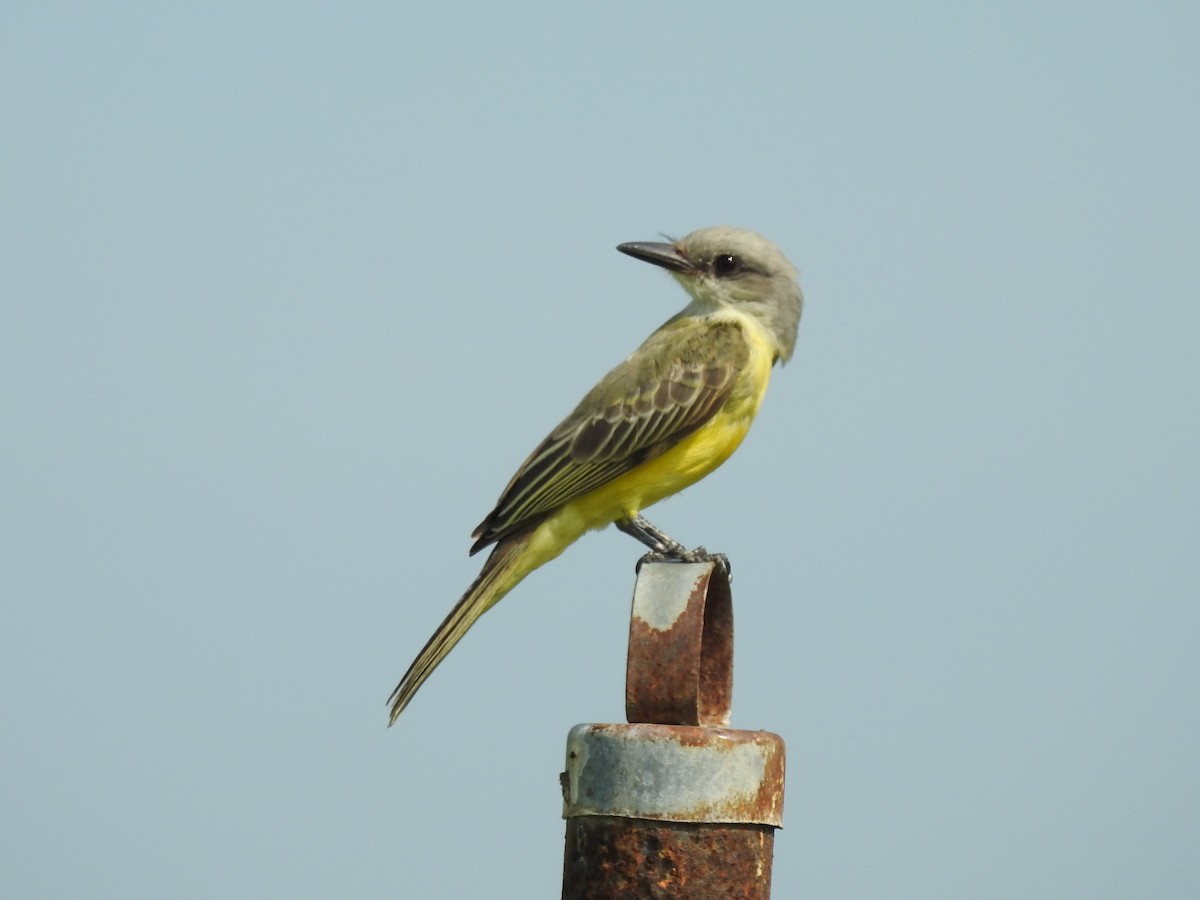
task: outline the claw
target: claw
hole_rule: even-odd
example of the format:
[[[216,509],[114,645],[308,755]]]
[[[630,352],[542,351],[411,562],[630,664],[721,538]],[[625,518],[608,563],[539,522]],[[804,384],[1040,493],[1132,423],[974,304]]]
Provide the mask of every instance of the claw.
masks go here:
[[[666,547],[645,554],[637,561],[635,572],[640,573],[641,566],[647,563],[676,562],[698,563],[711,562],[721,568],[727,580],[732,581],[732,572],[731,565],[726,555],[722,553],[709,553],[704,547],[700,546],[691,550],[685,550],[679,553],[672,553]]]
[[[710,554],[709,559],[715,563],[723,572],[727,581],[732,582],[732,567],[726,555],[722,553]]]
[[[650,563],[656,563],[670,561],[679,561],[674,557],[670,556],[664,552],[658,551],[652,551],[645,554],[638,559],[635,568],[635,573],[640,574],[641,567],[645,564]]]
[[[712,562],[721,568],[727,579],[732,581],[732,572],[731,565],[726,555],[722,553],[709,553],[702,545],[686,553],[683,558],[689,562]]]

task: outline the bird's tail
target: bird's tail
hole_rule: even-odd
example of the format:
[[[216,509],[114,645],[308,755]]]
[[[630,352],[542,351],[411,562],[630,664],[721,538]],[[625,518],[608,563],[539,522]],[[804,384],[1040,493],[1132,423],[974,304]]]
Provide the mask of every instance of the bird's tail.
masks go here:
[[[496,545],[477,577],[432,636],[409,667],[389,699],[391,706],[389,725],[393,724],[428,677],[465,634],[478,618],[512,589],[530,570],[529,561],[524,553],[531,537],[530,532],[506,538]]]

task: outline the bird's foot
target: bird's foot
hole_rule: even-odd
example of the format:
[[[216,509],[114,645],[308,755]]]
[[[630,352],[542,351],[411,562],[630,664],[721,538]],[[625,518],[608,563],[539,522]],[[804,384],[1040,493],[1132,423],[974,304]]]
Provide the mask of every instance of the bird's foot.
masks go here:
[[[638,575],[643,565],[650,563],[673,562],[679,561],[678,557],[670,556],[665,553],[656,551],[652,551],[645,554],[638,559],[635,567],[635,571]]]
[[[732,581],[732,574],[731,565],[726,555],[721,553],[710,553],[702,546],[689,550],[682,548],[677,552],[665,548],[644,554],[637,562],[636,571],[640,573],[641,566],[648,563],[675,562],[696,563],[712,562],[721,569],[728,580]]]
[[[722,553],[709,553],[704,547],[700,546],[685,553],[683,559],[688,562],[711,562],[721,569],[728,580],[732,581],[732,568],[727,556]]]
[[[628,519],[617,520],[615,524],[618,529],[632,536],[644,545],[650,548],[651,552],[641,556],[635,570],[640,573],[641,566],[646,563],[657,562],[688,562],[693,563],[712,562],[722,569],[727,579],[732,579],[730,563],[724,554],[709,554],[703,546],[690,550],[666,534],[640,515],[636,515]]]

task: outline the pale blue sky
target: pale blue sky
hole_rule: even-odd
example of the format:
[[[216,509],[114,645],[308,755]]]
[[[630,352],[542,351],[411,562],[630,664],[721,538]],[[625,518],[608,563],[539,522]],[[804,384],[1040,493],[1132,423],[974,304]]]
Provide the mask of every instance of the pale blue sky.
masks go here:
[[[823,9],[685,4],[413,6],[357,4],[6,4],[0,15],[0,427],[0,684],[0,893],[13,897],[558,897],[563,837],[557,778],[570,725],[622,719],[624,643],[637,545],[612,531],[588,537],[486,615],[389,732],[384,701],[406,665],[478,569],[467,539],[521,459],[596,380],[684,301],[666,275],[613,251],[614,244],[726,222],[768,234],[801,269],[808,302],[794,363],[777,373],[758,424],[730,464],[651,515],[667,532],[731,556],[738,629],[734,726],[775,730],[789,742],[786,826],[776,841],[777,898],[1168,898],[1200,896],[1200,360],[1200,70],[1196,3],[844,4]]]

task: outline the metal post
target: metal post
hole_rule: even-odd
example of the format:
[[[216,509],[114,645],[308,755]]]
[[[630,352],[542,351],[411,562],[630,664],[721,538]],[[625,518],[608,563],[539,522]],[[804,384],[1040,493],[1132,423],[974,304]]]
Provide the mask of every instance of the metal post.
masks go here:
[[[574,727],[568,737],[566,772],[562,775],[566,829],[563,899],[614,900],[618,898],[769,898],[774,830],[782,825],[785,750],[781,737],[767,732],[730,730],[733,634],[731,595],[726,571],[716,563],[644,563],[635,585],[627,667],[626,714],[629,724],[587,724]]]

